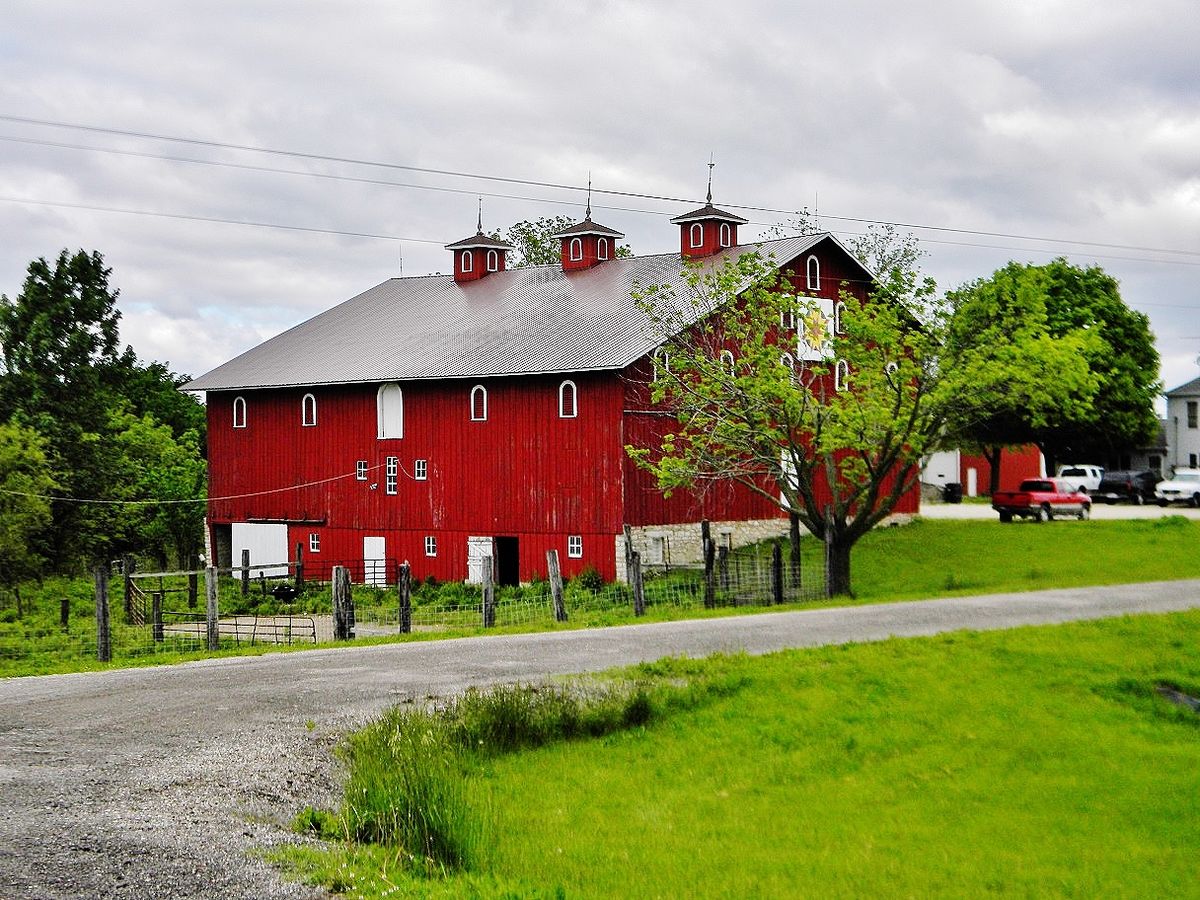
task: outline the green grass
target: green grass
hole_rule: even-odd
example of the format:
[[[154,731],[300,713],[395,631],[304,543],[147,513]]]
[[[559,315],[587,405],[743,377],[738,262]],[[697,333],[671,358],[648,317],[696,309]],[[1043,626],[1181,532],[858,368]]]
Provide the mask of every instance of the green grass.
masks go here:
[[[782,609],[1108,584],[1200,577],[1200,522],[1173,516],[1155,520],[1031,523],[919,520],[905,526],[877,529],[858,542],[852,561],[856,597],[771,608]],[[120,623],[120,579],[110,583],[113,594],[114,662],[96,663],[93,587],[90,580],[56,578],[22,588],[25,611],[19,618],[11,597],[0,610],[0,677],[172,663],[219,656],[281,652],[285,649],[262,645],[222,650],[218,653],[151,644],[144,629],[132,630]],[[651,605],[640,621],[624,606],[586,611],[572,610],[569,622],[500,627],[487,632],[472,623],[438,632],[372,639],[373,643],[627,624],[633,622],[754,614],[755,608],[705,610]],[[277,610],[278,604],[254,590],[244,601],[231,580],[222,581],[222,612]],[[423,585],[414,596],[417,605],[476,600],[476,590],[459,585]],[[394,592],[356,585],[356,602],[363,606],[394,603]],[[328,610],[328,588],[317,588],[293,606],[300,611]],[[820,545],[810,538],[804,541],[806,567],[821,567]],[[59,597],[71,599],[70,626],[65,632],[58,625]],[[168,608],[187,609],[183,594],[168,594]],[[657,588],[653,579],[646,586],[649,595]],[[568,587],[568,607],[576,589]]]
[[[291,870],[355,896],[505,897],[998,896],[1127,897],[1200,896],[1195,870],[1200,835],[1200,715],[1162,700],[1153,686],[1167,682],[1194,696],[1200,694],[1200,611],[987,633],[974,633],[702,661],[668,660],[622,673],[627,678],[672,684],[703,678],[733,679],[740,688],[597,739],[556,742],[525,752],[478,758],[469,768],[468,791],[492,818],[488,844],[474,871],[437,878],[417,877],[392,848],[366,844],[309,846],[283,853]]]

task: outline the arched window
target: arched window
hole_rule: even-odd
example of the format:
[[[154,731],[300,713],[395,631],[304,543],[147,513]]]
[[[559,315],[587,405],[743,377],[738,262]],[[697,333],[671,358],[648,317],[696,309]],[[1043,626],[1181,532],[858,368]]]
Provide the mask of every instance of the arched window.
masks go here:
[[[398,384],[391,383],[380,386],[377,397],[377,435],[379,439],[398,438],[403,438],[403,401],[401,389]]]
[[[499,255],[497,251],[493,249],[494,250],[488,250],[486,257],[486,267],[488,272],[494,272],[499,270]]]
[[[470,398],[470,416],[472,421],[486,421],[488,414],[488,404],[487,391],[485,387],[481,385],[477,385],[471,389]]]
[[[731,226],[727,223],[723,223],[720,225],[719,236],[720,247],[728,247],[732,245],[731,231]]]
[[[837,391],[843,391],[848,385],[848,364],[846,360],[838,359],[835,364],[834,379],[834,389]]]
[[[302,426],[315,426],[317,423],[317,416],[316,399],[313,394],[309,393],[302,398]]]
[[[576,385],[571,380],[566,380],[561,383],[559,390],[559,418],[575,418],[577,415],[577,392]]]
[[[461,268],[463,273],[468,273],[473,271],[473,252],[469,250],[463,250],[461,258]]]
[[[894,375],[895,376],[899,369],[898,363],[894,361],[889,361],[885,367],[885,372],[890,382]]]
[[[572,261],[580,261],[583,257],[583,247],[581,238],[575,237],[570,240],[569,249],[569,259]]]
[[[844,334],[843,318],[843,314],[845,307],[845,303],[838,301],[834,307],[834,318],[833,329],[835,334]]]
[[[670,372],[670,359],[669,354],[665,347],[660,347],[654,352],[653,359],[654,368],[653,375],[654,380],[664,377]]]
[[[597,242],[597,258],[600,260],[609,260],[609,242],[607,238],[599,238]]]
[[[731,376],[735,374],[735,363],[733,353],[729,350],[721,350],[720,357],[722,366],[726,373]]]
[[[247,427],[247,410],[245,398],[238,395],[233,402],[233,428],[243,428]]]
[[[807,260],[806,268],[807,274],[807,290],[816,291],[820,289],[820,266],[818,258],[814,255],[810,255]]]
[[[691,248],[700,248],[703,244],[703,228],[701,224],[697,222],[692,225],[689,231],[689,242]]]

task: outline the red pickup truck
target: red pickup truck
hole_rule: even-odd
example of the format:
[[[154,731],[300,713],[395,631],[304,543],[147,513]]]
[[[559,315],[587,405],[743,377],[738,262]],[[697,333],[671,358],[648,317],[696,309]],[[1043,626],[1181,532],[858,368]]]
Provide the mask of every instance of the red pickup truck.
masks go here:
[[[993,495],[992,506],[999,514],[1000,522],[1009,523],[1016,516],[1033,518],[1038,521],[1048,521],[1056,516],[1071,515],[1083,520],[1089,519],[1091,505],[1088,495],[1077,491],[1059,479],[1041,478],[1024,480],[1016,491],[998,491]]]

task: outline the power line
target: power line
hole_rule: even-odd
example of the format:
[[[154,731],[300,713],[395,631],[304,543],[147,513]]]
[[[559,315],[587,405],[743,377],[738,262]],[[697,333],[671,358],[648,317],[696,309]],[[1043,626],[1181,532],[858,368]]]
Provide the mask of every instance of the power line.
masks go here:
[[[49,127],[187,144],[197,146],[389,169],[452,177],[549,188],[583,193],[589,189],[583,186],[394,163],[192,138],[91,125],[0,114],[0,120]],[[827,214],[820,215],[829,220],[881,225],[913,230],[932,231],[975,236],[1087,246],[1111,249],[1200,257],[1200,251],[1163,248],[1001,232]],[[698,200],[639,192],[592,188],[594,193],[675,203],[698,203]],[[800,216],[805,211],[734,203],[723,203],[731,208],[785,216]]]

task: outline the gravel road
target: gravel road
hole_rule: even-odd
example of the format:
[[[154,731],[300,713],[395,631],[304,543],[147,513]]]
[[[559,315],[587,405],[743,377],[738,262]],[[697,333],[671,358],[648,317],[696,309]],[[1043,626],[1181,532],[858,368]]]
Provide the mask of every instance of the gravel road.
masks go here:
[[[337,649],[203,661],[178,666],[0,680],[0,898],[302,898],[326,896],[320,891],[283,881],[249,853],[291,839],[286,824],[304,804],[334,801],[337,777],[328,751],[343,731],[402,699],[451,694],[472,685],[530,680],[656,659],[669,654],[701,655],[719,651],[771,652],[778,649],[971,629],[986,629],[1200,607],[1200,580],[803,611],[579,631]]]

